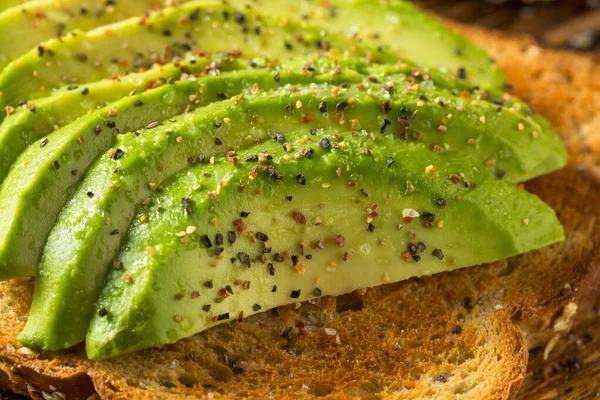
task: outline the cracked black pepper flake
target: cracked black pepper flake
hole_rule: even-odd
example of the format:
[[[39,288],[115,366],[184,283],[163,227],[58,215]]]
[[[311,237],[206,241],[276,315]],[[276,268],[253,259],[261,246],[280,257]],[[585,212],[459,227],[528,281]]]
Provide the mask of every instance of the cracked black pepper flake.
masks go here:
[[[241,211],[240,214],[241,217],[243,218],[247,218],[250,214],[250,212]]]
[[[441,383],[445,383],[447,382],[446,378],[442,375],[441,374],[438,378],[438,379]]]
[[[218,120],[215,120],[213,124],[215,126],[213,127],[220,128],[222,125],[222,121]]]
[[[436,248],[436,249],[433,250],[433,255],[439,259],[442,260],[444,259],[444,255],[441,249]]]
[[[282,175],[271,165],[270,164],[267,168],[268,175],[272,178],[278,180],[279,180],[283,179],[283,175]]]
[[[215,255],[217,256],[221,255],[224,251],[225,249],[223,247],[219,247],[215,249]]]
[[[467,75],[466,70],[464,67],[459,67],[457,70],[457,78],[460,79],[464,80],[467,79]]]
[[[241,12],[237,11],[235,11],[234,16],[234,21],[235,19],[236,23],[241,24],[245,23],[245,17]]]
[[[237,366],[232,369],[232,370],[234,373],[235,374],[242,374],[244,371],[244,369],[240,367]]]
[[[115,236],[113,235],[117,235],[121,232],[120,231],[116,229],[112,231],[111,231],[110,235]]]
[[[60,164],[58,160],[54,160],[52,163],[53,168],[57,170],[61,169],[60,168]]]
[[[293,200],[293,196],[286,196],[286,200],[290,202]]]
[[[106,308],[103,307],[99,309],[98,314],[100,317],[104,317],[108,314],[108,310],[107,312]]]
[[[248,254],[244,252],[239,252],[238,255],[238,259],[239,259],[241,263],[246,264],[250,263],[250,258]]]
[[[419,262],[421,258],[419,255],[411,255],[413,260],[416,262]]]
[[[427,246],[422,242],[418,242],[417,244],[418,248],[421,253],[425,251],[427,248]]]
[[[36,113],[36,108],[34,104],[30,104],[28,108],[29,108],[29,109],[32,113]]]
[[[409,117],[405,115],[398,118],[398,122],[406,128],[409,128],[411,125]]]
[[[139,100],[136,100],[134,104],[136,107],[140,107],[143,106],[143,102],[142,101],[138,99]]]
[[[394,158],[393,157],[389,157],[387,161],[387,167],[390,168],[391,168],[391,167],[395,162]]]
[[[277,292],[277,285],[274,285],[272,289],[272,292]]]
[[[381,105],[381,108],[384,113],[388,113],[391,109],[391,102],[388,100]]]
[[[452,333],[456,335],[460,334],[462,333],[462,329],[461,326],[457,325],[455,325],[452,330]]]
[[[87,191],[87,195],[89,198],[93,198],[94,197],[94,193],[90,191],[88,193]]]
[[[269,275],[274,276],[275,274],[275,269],[273,263],[269,263],[268,266]]]
[[[294,111],[294,106],[293,108],[292,104],[287,104],[285,105],[285,109],[288,113],[292,114]]]
[[[215,138],[214,141],[215,144],[219,146],[223,145],[223,143],[221,139],[217,138]]]
[[[186,215],[190,215],[191,213],[191,207],[192,199],[188,198],[183,198],[181,202],[181,207],[183,207],[186,214]]]
[[[41,148],[45,147],[48,143],[48,139],[46,138],[42,138],[40,142],[40,146]]]
[[[360,190],[361,194],[365,197],[369,197],[369,195],[364,188],[361,188]]]
[[[69,85],[65,88],[69,91],[71,91],[76,89],[79,87],[76,85]]]
[[[208,248],[212,247],[212,243],[210,239],[207,235],[201,235],[201,237],[200,238],[205,247]]]
[[[302,155],[308,159],[312,159],[314,152],[315,151],[311,148],[307,149],[302,149],[300,152]]]
[[[348,108],[349,104],[347,101],[340,101],[336,106],[336,111],[339,112],[343,111]]]
[[[212,280],[210,281],[206,281],[204,284],[205,287],[209,288],[213,288],[214,286]]]
[[[260,242],[265,242],[269,240],[269,237],[265,234],[261,232],[257,232],[255,236],[257,240],[262,241]]]
[[[277,72],[274,76],[274,80],[278,82],[280,79],[280,72]]]
[[[83,95],[88,95],[89,93],[89,88],[85,87],[79,92]]]
[[[285,138],[283,134],[279,132],[276,132],[272,137],[276,142],[281,144],[285,142]]]
[[[223,240],[224,238],[222,234],[219,233],[215,235],[215,244],[220,246],[221,245],[223,244]]]
[[[497,176],[499,179],[503,179],[505,175],[505,171],[503,170],[498,170],[497,175]]]
[[[101,125],[96,125],[94,128],[94,133],[97,135],[101,133],[102,131],[101,127],[99,126]]]
[[[211,307],[211,305],[203,305],[202,308],[203,311],[208,312],[210,311]]]
[[[263,308],[260,305],[256,304],[254,304],[252,308],[253,308],[253,311],[257,312]]]
[[[301,185],[305,185],[306,183],[306,179],[302,173],[300,173],[296,175],[296,179]]]
[[[380,130],[380,131],[382,134],[385,133],[391,124],[390,120],[384,119],[384,122]]]
[[[432,223],[436,217],[436,215],[432,213],[428,212],[424,212],[420,214],[420,218],[428,222],[430,222]]]
[[[229,313],[223,313],[225,314],[221,314],[217,317],[217,321],[219,321],[226,320],[230,318]]]
[[[370,221],[367,226],[367,230],[370,232],[373,232],[375,229],[375,227]]]
[[[322,114],[323,113],[327,112],[328,108],[328,106],[326,102],[322,102],[320,103],[319,104],[319,110]]]
[[[438,197],[436,200],[436,202],[441,208],[445,208],[447,205],[447,200],[443,199],[445,198]]]
[[[217,92],[217,97],[218,97],[222,100],[223,100],[227,99],[227,95],[223,92]]]
[[[408,252],[412,255],[413,255],[417,254],[418,250],[418,246],[413,243],[408,243],[407,248],[408,246]]]
[[[113,160],[117,160],[121,158],[125,153],[122,149],[118,148],[117,148],[115,152],[113,153],[111,157]]]
[[[252,154],[247,156],[242,160],[246,162],[258,161],[258,155]]]
[[[263,254],[268,254],[272,252],[272,248],[271,247],[267,247],[265,248],[260,252]]]
[[[229,285],[227,285],[226,288],[225,288],[228,293],[232,295],[234,294],[232,287]]]
[[[298,256],[294,255],[291,256],[292,265],[295,266],[297,265],[299,260]]]
[[[229,231],[228,234],[228,239],[231,245],[232,244],[236,242],[237,236],[235,232],[231,231]]]
[[[316,297],[320,297],[322,294],[322,292],[320,288],[315,288],[313,292],[312,291],[312,295]]]
[[[326,149],[330,146],[330,142],[328,138],[322,138],[319,143],[319,146],[324,149]]]
[[[106,122],[107,127],[111,128],[115,128],[116,126],[116,122],[112,120],[110,120]]]
[[[297,289],[299,290],[293,290],[290,295],[290,297],[295,299],[300,297],[301,293],[301,289]]]

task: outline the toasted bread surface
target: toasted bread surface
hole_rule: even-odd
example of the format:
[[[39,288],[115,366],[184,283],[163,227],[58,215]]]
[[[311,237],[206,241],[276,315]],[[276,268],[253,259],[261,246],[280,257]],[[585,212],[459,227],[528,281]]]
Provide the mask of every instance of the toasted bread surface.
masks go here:
[[[53,394],[57,398],[84,399],[95,396],[111,399],[155,399],[205,398],[211,394],[218,398],[434,398],[513,399],[524,379],[529,347],[540,346],[556,335],[565,333],[574,320],[582,319],[584,304],[594,298],[600,259],[600,212],[592,200],[600,196],[600,186],[593,172],[598,163],[595,145],[600,130],[592,128],[600,123],[600,83],[593,80],[600,67],[594,58],[538,49],[533,41],[470,28],[460,28],[494,55],[519,94],[553,122],[571,150],[573,167],[526,184],[527,189],[539,195],[556,210],[565,227],[567,240],[551,247],[500,262],[374,288],[349,295],[285,307],[203,333],[164,348],[148,350],[101,362],[89,362],[80,349],[57,353],[35,353],[20,346],[15,340],[27,317],[33,282],[24,280],[0,283],[0,386],[40,399]],[[575,166],[585,163],[592,167],[585,169]]]

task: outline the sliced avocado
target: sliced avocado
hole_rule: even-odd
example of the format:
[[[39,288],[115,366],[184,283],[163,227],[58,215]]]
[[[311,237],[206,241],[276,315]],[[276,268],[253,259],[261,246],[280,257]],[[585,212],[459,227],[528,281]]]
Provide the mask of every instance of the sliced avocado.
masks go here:
[[[334,78],[346,82],[358,82],[366,78],[351,69],[345,69],[343,74],[332,67],[322,73],[314,71],[309,75],[302,73],[303,68],[296,65],[281,73],[271,69],[242,70],[178,82],[124,98],[75,121],[56,131],[40,142],[29,147],[17,160],[0,188],[0,280],[35,274],[45,241],[60,211],[95,158],[111,147],[117,134],[134,131],[146,127],[153,130],[164,120],[225,98],[229,95],[258,90],[268,90],[284,83],[298,84],[316,82],[327,82]],[[107,155],[117,160],[121,155],[117,149]]]
[[[258,144],[237,154],[221,157],[212,164],[195,166],[169,181],[140,211],[98,301],[86,340],[87,355],[92,359],[104,359],[132,351],[172,343],[220,323],[235,320],[282,305],[327,295],[337,296],[357,289],[496,260],[541,247],[563,239],[562,227],[552,209],[535,196],[485,171],[464,169],[464,160],[433,153],[423,145],[371,140],[367,132],[343,133],[338,139],[328,135],[328,139],[337,146],[319,147],[319,139],[302,130],[299,135],[290,135],[288,152],[277,142]],[[477,186],[465,187],[446,178],[459,171],[477,178]],[[430,163],[436,166],[437,173],[428,173]],[[410,190],[406,191],[405,182],[411,182]]]
[[[357,41],[373,44],[396,52],[403,58],[407,58],[425,66],[446,68],[452,74],[459,75],[473,84],[487,85],[501,89],[505,81],[502,71],[487,53],[458,33],[450,30],[438,21],[418,9],[409,2],[400,0],[332,0],[326,1],[304,0],[291,1],[287,0],[227,0],[231,5],[250,8],[266,13],[306,21],[312,25],[317,25],[329,31],[352,37]]]
[[[30,100],[46,95],[51,89],[70,83],[83,84],[141,68],[147,68],[156,62],[163,64],[170,62],[172,57],[188,51],[201,54],[231,49],[232,54],[249,58],[266,54],[273,59],[309,54],[322,50],[332,54],[343,50],[344,54],[366,57],[378,62],[394,62],[398,59],[395,53],[357,42],[344,36],[326,33],[318,27],[296,23],[282,17],[272,17],[249,10],[239,10],[217,2],[200,1],[166,9],[149,17],[135,17],[87,32],[74,31],[58,39],[50,40],[10,63],[0,74],[0,86],[2,93],[0,100],[0,113],[5,113],[5,106],[14,106],[23,101],[30,101],[29,107],[35,107],[35,102]]]
[[[201,57],[193,58],[162,66],[155,66],[144,72],[128,74],[117,79],[107,79],[83,85],[70,85],[53,92],[51,96],[36,99],[34,113],[27,106],[19,107],[11,112],[0,125],[0,182],[3,181],[11,166],[20,154],[32,143],[43,138],[60,127],[68,124],[97,107],[101,107],[134,93],[140,93],[144,91],[178,79],[183,75],[203,73],[212,73],[245,68],[245,64],[240,61],[215,57],[209,59]]]
[[[29,0],[0,0],[0,11],[3,11],[9,9],[9,8],[21,5],[25,3]]]
[[[481,100],[474,105],[471,100],[425,84],[418,90],[404,90],[414,84],[395,80],[392,94],[367,78],[365,82],[345,89],[335,86],[285,87],[273,93],[239,96],[175,118],[160,127],[135,134],[120,135],[113,151],[98,160],[62,212],[46,244],[29,321],[20,340],[35,348],[55,349],[74,344],[83,339],[86,317],[90,315],[90,306],[106,274],[107,261],[115,256],[121,239],[135,213],[134,206],[143,202],[164,180],[192,163],[263,139],[279,132],[284,134],[302,129],[366,130],[374,139],[407,144],[418,143],[430,154],[461,160],[465,165],[505,176],[507,180],[517,180],[527,169],[531,146],[537,146],[535,140],[519,131],[517,127],[520,117],[507,110],[496,111],[497,106]],[[446,133],[436,122],[448,118]],[[62,185],[51,193],[63,194],[64,189]],[[492,114],[484,123],[480,119],[480,115]],[[43,216],[57,212],[44,210]]]
[[[122,20],[134,16],[143,15],[145,11],[155,8],[161,3],[154,0],[130,0],[113,2],[99,1],[63,0],[59,2],[43,0],[29,1],[17,7],[10,8],[0,13],[0,70],[6,66],[9,62],[25,53],[40,43],[54,37],[58,37],[74,29],[87,30]]]

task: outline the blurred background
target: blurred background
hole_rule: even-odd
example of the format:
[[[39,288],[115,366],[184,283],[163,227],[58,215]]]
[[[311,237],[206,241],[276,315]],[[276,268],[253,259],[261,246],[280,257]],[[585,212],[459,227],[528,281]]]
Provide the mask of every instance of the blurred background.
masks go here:
[[[415,0],[414,2],[423,8],[445,17],[459,22],[516,33],[529,34],[536,38],[543,46],[548,47],[590,52],[600,55],[600,0]]]

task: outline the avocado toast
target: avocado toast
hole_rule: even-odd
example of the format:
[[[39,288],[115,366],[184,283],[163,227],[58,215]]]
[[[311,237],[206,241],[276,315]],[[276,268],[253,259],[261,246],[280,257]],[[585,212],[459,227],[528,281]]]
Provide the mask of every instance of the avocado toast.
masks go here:
[[[297,52],[298,60],[244,60],[244,52],[230,52],[197,77],[183,71],[184,79],[132,95],[80,118],[33,144],[16,161],[1,188],[6,198],[22,204],[18,213],[6,211],[4,216],[28,222],[5,230],[4,251],[28,261],[3,263],[4,278],[35,274],[41,256],[32,313],[21,337],[21,354],[37,357],[38,351],[65,349],[83,340],[91,317],[86,343],[88,357],[99,359],[175,342],[199,332],[203,335],[225,331],[213,325],[237,320],[239,326],[269,317],[264,311],[291,303],[300,317],[306,308],[326,306],[328,297],[422,275],[498,260],[560,241],[565,237],[553,210],[515,184],[553,171],[565,165],[566,154],[549,123],[487,78],[467,75],[465,67],[419,66],[378,48],[360,43],[341,56],[346,35],[336,35],[339,47]],[[515,361],[524,346],[506,318],[484,309],[472,312],[482,324],[500,332],[493,338],[514,350]],[[283,17],[281,13],[200,2],[193,2],[220,11],[219,18],[234,21],[244,31],[248,15],[261,16],[260,21]],[[179,383],[204,393],[215,385],[182,374]],[[317,33],[320,24],[286,22],[283,26]],[[182,100],[172,111],[160,106],[163,96]],[[335,328],[324,329],[336,346],[343,344]],[[235,360],[229,360],[227,373],[245,374]],[[232,62],[228,57],[242,57],[230,72],[220,66]],[[187,357],[210,365],[201,353]],[[385,297],[386,285],[370,293]],[[65,179],[50,178],[63,168]],[[213,19],[216,14],[205,9],[200,14]],[[30,190],[18,189],[19,178]],[[395,12],[402,13],[405,5],[399,2]],[[482,268],[472,268],[476,281]],[[179,5],[172,15],[184,15]],[[462,328],[452,329],[453,335],[461,335]]]

